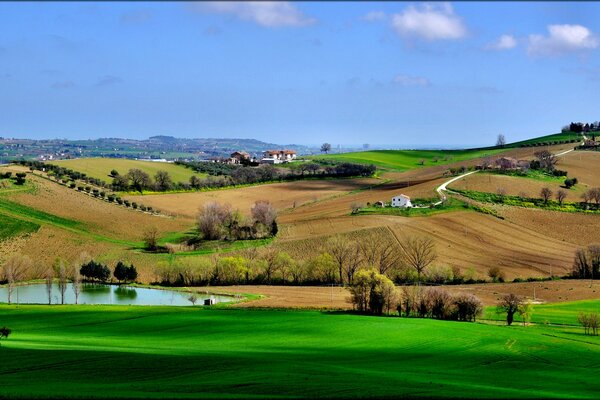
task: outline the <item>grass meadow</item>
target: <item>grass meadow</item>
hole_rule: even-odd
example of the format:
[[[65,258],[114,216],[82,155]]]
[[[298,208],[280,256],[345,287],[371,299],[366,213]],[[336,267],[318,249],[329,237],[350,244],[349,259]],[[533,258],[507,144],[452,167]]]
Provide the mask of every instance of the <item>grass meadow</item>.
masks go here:
[[[539,306],[533,314],[563,325],[541,324],[524,327],[518,324],[508,327],[495,323],[463,323],[414,318],[372,317],[336,312],[276,310],[243,310],[232,308],[95,306],[18,306],[0,305],[0,326],[6,325],[14,331],[9,339],[2,341],[0,349],[0,382],[3,397],[122,397],[155,398],[216,397],[237,398],[288,397],[395,397],[399,396],[497,398],[596,397],[600,386],[597,376],[600,353],[600,337],[583,336],[583,330],[573,323],[579,309],[599,309],[600,301],[590,302]]]
[[[126,174],[129,169],[139,168],[153,177],[159,169],[168,172],[174,182],[189,182],[190,176],[195,175],[202,177],[207,176],[204,174],[195,173],[191,169],[171,163],[146,161],[115,158],[81,158],[75,159],[52,161],[51,163],[83,173],[90,177],[96,178],[108,182],[112,181],[110,174],[111,170],[115,169],[121,174]]]
[[[382,169],[397,171],[404,171],[419,168],[428,167],[473,159],[497,154],[503,151],[502,149],[489,149],[485,150],[378,150],[314,156],[315,159],[330,159],[343,162],[350,162],[366,164],[373,164]],[[421,160],[425,162],[421,165]]]

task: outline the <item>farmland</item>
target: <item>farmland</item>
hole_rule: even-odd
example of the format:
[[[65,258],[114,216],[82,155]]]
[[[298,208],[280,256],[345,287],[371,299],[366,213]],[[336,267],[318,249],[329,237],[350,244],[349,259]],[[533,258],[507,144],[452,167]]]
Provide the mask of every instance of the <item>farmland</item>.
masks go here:
[[[202,176],[202,174],[195,173],[190,169],[172,163],[145,161],[117,158],[81,158],[75,159],[54,161],[50,163],[84,173],[90,177],[109,182],[113,179],[110,175],[111,170],[115,169],[121,174],[126,174],[129,169],[139,169],[148,173],[151,177],[155,175],[157,171],[161,170],[169,173],[174,182],[188,182],[192,175]]]
[[[494,155],[504,151],[499,149],[494,149],[490,150],[379,150],[338,154],[332,154],[320,156],[314,156],[315,159],[332,160],[357,163],[370,163],[375,165],[380,168],[393,171],[403,171],[420,168],[469,160],[482,157]],[[421,160],[425,161],[421,166]]]
[[[544,306],[542,318],[568,325],[502,326],[477,323],[448,322],[424,319],[376,318],[350,314],[309,311],[278,311],[226,309],[202,310],[190,308],[102,306],[0,306],[0,320],[13,328],[13,335],[2,343],[3,362],[0,368],[3,396],[43,397],[48,395],[64,397],[260,397],[295,396],[346,397],[350,395],[364,397],[418,396],[431,397],[594,397],[600,387],[595,379],[600,339],[583,335],[582,329],[574,325],[572,316],[579,308],[599,307],[596,302],[567,306]]]

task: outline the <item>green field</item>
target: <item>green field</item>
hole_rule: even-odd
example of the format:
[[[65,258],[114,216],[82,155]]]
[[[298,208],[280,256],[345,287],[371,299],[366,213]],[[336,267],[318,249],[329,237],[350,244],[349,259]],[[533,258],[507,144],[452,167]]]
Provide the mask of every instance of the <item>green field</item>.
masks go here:
[[[563,133],[559,133],[548,135],[543,136],[521,141],[507,144],[505,147],[508,148],[512,148],[523,147],[527,145],[532,145],[536,144],[549,143],[557,141],[569,141],[575,139],[581,141],[582,139],[581,134],[573,132],[565,132]]]
[[[14,334],[0,346],[0,382],[3,397],[136,397],[140,398],[183,397],[391,397],[406,396],[523,398],[528,397],[596,397],[600,388],[597,374],[600,357],[600,337],[584,336],[581,327],[565,325],[503,326],[494,324],[450,322],[413,318],[373,317],[331,312],[276,310],[206,309],[187,307],[61,306],[17,306],[0,305],[0,324],[11,328]],[[564,318],[565,306],[549,306],[545,307],[548,317],[570,322]]]
[[[378,150],[337,154],[332,154],[312,157],[316,159],[334,160],[344,162],[349,162],[365,164],[373,164],[380,168],[390,170],[401,171],[446,164],[497,154],[505,150],[497,149],[491,150]],[[424,160],[423,166],[419,164],[421,160]],[[437,157],[439,161],[433,161]]]
[[[88,176],[109,182],[113,179],[109,175],[111,170],[115,169],[121,174],[126,174],[129,169],[137,168],[147,172],[152,178],[160,170],[167,171],[174,182],[189,182],[190,176],[195,175],[201,177],[206,175],[197,173],[185,167],[171,163],[156,162],[114,158],[82,158],[76,159],[54,161],[50,163],[84,173]]]

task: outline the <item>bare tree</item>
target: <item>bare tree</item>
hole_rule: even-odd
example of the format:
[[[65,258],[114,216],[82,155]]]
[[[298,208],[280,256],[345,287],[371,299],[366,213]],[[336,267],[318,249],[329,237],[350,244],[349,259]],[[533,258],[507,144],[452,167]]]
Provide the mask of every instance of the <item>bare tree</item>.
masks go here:
[[[10,304],[12,300],[12,294],[15,288],[16,284],[24,278],[26,274],[30,269],[32,265],[31,259],[27,256],[23,256],[18,254],[15,254],[6,261],[4,265],[4,277],[7,281],[8,303]]]
[[[327,143],[323,143],[320,150],[325,153],[327,154],[331,149],[331,144]]]
[[[352,215],[353,214],[357,214],[360,210],[360,209],[364,207],[364,205],[360,203],[356,202],[352,202],[350,205]]]
[[[547,187],[545,187],[541,189],[540,195],[544,201],[544,204],[547,204],[553,193],[552,190]]]
[[[149,226],[144,230],[143,234],[143,238],[144,244],[146,249],[150,251],[155,251],[158,247],[158,228],[155,226]]]
[[[354,276],[361,266],[363,262],[363,260],[359,243],[353,240],[350,245],[349,250],[349,254],[348,261],[346,265],[346,269],[345,272],[347,279],[348,284],[353,284]]]
[[[504,134],[499,134],[497,138],[496,145],[498,147],[505,147],[506,143],[506,140]]]
[[[338,235],[332,237],[327,241],[326,245],[328,253],[332,256],[336,263],[338,267],[339,277],[340,283],[344,283],[344,274],[345,268],[349,261],[350,253],[350,248],[351,244],[347,239],[338,234]]]
[[[560,206],[562,206],[563,202],[567,196],[568,194],[565,190],[559,189],[556,194],[556,198],[559,203]]]
[[[196,301],[197,303],[198,298],[196,294],[192,293],[188,298],[188,302],[189,300],[192,304],[192,306],[195,306]]]
[[[276,220],[277,216],[277,212],[273,206],[269,201],[264,200],[260,200],[255,202],[254,206],[251,209],[251,213],[254,220],[270,228]]]
[[[222,205],[216,202],[209,202],[201,208],[197,219],[199,232],[204,239],[211,240],[221,239],[226,235],[225,226],[230,222],[233,217],[233,213],[229,204]]]
[[[48,297],[48,302],[49,306],[51,304],[52,288],[53,286],[54,272],[52,268],[47,268],[45,276],[45,284]]]
[[[57,259],[54,265],[55,272],[58,279],[58,288],[60,293],[61,299],[61,304],[64,304],[64,299],[67,286],[68,273],[63,260]]]
[[[523,303],[523,298],[517,295],[513,294],[508,294],[503,296],[497,306],[497,313],[506,313],[507,317],[507,325],[511,325],[514,319],[514,315],[519,309]]]
[[[418,282],[420,285],[421,275],[423,272],[437,257],[435,246],[435,242],[430,237],[407,237],[397,240],[399,245],[400,253],[400,260],[406,265],[412,268],[417,272]]]
[[[558,162],[558,158],[552,153],[547,150],[540,150],[542,151],[535,152],[534,155],[540,163],[540,167],[549,171],[553,171],[555,168],[555,166]]]
[[[504,202],[505,197],[507,193],[505,188],[501,187],[498,187],[496,192],[501,202]]]
[[[76,263],[73,267],[72,276],[72,287],[75,297],[75,304],[78,304],[78,300],[81,292],[82,284],[82,279],[79,266]]]

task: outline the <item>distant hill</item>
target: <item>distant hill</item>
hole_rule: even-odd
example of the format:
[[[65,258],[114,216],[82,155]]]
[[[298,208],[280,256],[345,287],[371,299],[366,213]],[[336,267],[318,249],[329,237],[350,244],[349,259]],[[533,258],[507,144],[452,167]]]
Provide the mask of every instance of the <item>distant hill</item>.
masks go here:
[[[102,157],[138,159],[192,159],[196,160],[229,155],[233,151],[241,150],[258,155],[265,150],[281,148],[288,148],[296,151],[300,154],[308,154],[316,151],[306,146],[298,145],[285,145],[263,142],[255,139],[181,138],[163,135],[157,135],[144,140],[140,140],[117,138],[103,138],[91,140],[67,140],[63,139],[41,140],[0,138],[0,163],[4,163],[14,159],[35,159],[50,160],[86,157]]]

